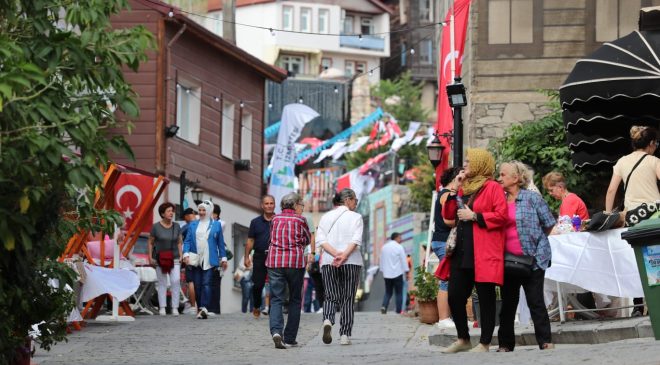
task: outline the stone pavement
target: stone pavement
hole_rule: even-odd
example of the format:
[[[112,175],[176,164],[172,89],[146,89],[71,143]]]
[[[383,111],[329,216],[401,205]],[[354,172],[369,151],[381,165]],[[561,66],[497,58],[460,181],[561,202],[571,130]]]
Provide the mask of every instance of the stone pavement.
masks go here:
[[[649,338],[623,341],[597,345],[559,345],[553,351],[540,351],[534,346],[520,346],[512,353],[496,353],[480,354],[466,353],[447,355],[441,353],[442,347],[429,345],[429,334],[433,332],[434,326],[420,324],[416,319],[393,314],[382,315],[378,313],[356,313],[352,346],[339,346],[338,341],[338,325],[333,328],[333,344],[323,345],[320,338],[321,314],[303,314],[298,339],[300,347],[283,350],[275,349],[268,333],[268,317],[255,320],[248,314],[226,314],[206,320],[195,320],[190,314],[177,317],[138,316],[135,322],[115,324],[90,323],[86,328],[69,336],[69,342],[56,345],[49,353],[39,349],[33,361],[38,364],[283,364],[459,364],[463,365],[506,364],[621,364],[660,364],[660,343]]]

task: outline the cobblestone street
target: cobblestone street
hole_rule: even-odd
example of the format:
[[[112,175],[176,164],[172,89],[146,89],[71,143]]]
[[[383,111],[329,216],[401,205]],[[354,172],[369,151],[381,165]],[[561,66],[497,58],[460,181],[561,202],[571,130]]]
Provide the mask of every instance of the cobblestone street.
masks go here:
[[[428,335],[432,326],[422,325],[415,319],[389,314],[385,316],[378,313],[357,313],[351,346],[339,346],[338,341],[338,325],[333,328],[333,344],[325,345],[320,341],[320,314],[304,314],[301,319],[301,327],[298,338],[299,347],[282,350],[275,349],[268,333],[268,316],[255,320],[248,314],[226,314],[203,321],[184,314],[178,317],[138,316],[136,322],[115,324],[91,323],[81,331],[71,334],[69,342],[56,345],[51,352],[38,350],[33,362],[40,364],[267,364],[459,364],[553,364],[660,364],[660,343],[649,338],[594,345],[558,345],[556,350],[541,352],[535,346],[517,347],[515,353],[503,354],[494,352],[495,348],[491,346],[491,353],[446,355],[441,353],[442,347],[428,345]]]

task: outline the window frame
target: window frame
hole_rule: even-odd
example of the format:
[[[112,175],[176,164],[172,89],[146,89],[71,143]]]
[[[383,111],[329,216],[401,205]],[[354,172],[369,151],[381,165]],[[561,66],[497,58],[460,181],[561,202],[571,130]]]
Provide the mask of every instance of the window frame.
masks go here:
[[[306,61],[304,56],[296,55],[285,54],[280,56],[280,67],[284,68],[288,72],[295,76],[297,74],[305,74],[305,63]],[[287,67],[287,63],[284,61],[284,57],[285,58],[289,59],[289,64],[291,64],[291,60],[295,58],[300,60],[300,71],[296,73],[294,73]]]
[[[293,31],[294,29],[295,21],[294,23],[295,15],[294,7],[289,5],[282,5],[282,30]],[[290,15],[289,19],[291,24],[287,27],[284,20],[285,18],[285,14],[287,10],[290,10]]]
[[[303,32],[312,32],[313,26],[313,9],[309,7],[302,7],[299,9],[300,31]],[[303,15],[306,11],[307,15],[307,21],[303,23]],[[303,29],[303,25],[305,25],[307,29]]]
[[[593,16],[585,17],[585,49],[587,52],[591,52],[604,44],[606,42],[600,42],[596,41],[597,32],[596,25],[596,14],[598,10],[597,5],[597,0],[586,0],[585,9],[585,14],[593,14]],[[641,0],[640,4],[640,8],[653,6],[653,0]],[[620,34],[621,31],[619,22],[620,18],[620,4],[617,5],[617,34]],[[619,3],[623,0],[618,0]]]
[[[429,65],[433,65],[434,61],[433,40],[431,39],[423,39],[419,44],[419,64],[427,66]],[[428,61],[423,60],[423,56],[428,56]]]
[[[233,154],[234,150],[234,131],[236,120],[236,104],[227,100],[222,101],[221,113],[220,154],[221,157],[233,160],[234,158]],[[230,112],[225,109],[231,109]]]
[[[355,16],[353,15],[345,15],[343,20],[342,23],[342,34],[350,35],[355,33]],[[350,31],[346,31],[346,24],[350,24]],[[350,22],[347,22],[347,19],[350,19]]]
[[[245,106],[240,112],[240,144],[239,159],[251,161],[252,155],[252,131],[254,119],[254,115],[246,110]],[[246,120],[249,116],[249,126],[246,126]]]
[[[330,32],[330,10],[326,8],[320,8],[319,7],[317,16],[318,20],[317,28],[319,33],[325,34],[329,34]],[[323,22],[321,19],[321,14],[324,13],[325,15],[325,19]],[[322,24],[326,27],[325,28],[322,32],[321,28],[321,24]]]
[[[175,123],[179,128],[176,135],[177,138],[186,142],[196,145],[200,145],[201,119],[201,105],[202,83],[188,78],[177,77],[175,92]],[[187,113],[187,121],[189,125],[191,121],[196,122],[186,127],[185,129],[181,119],[183,111],[182,102],[182,98],[185,93],[188,102]],[[192,90],[189,94],[183,90]],[[186,135],[183,134],[186,130]]]
[[[537,57],[543,55],[543,29],[544,25],[543,14],[543,0],[531,0],[533,8],[532,15],[532,28],[533,34],[531,43],[488,44],[489,35],[488,30],[489,26],[488,22],[489,0],[479,0],[478,7],[479,7],[478,26],[478,39],[481,40],[477,46],[479,59],[496,59],[512,57],[515,55],[522,55],[526,57]]]
[[[333,63],[333,59],[329,57],[323,57],[321,58],[320,67],[320,72],[322,72],[325,70],[324,65],[323,66],[325,60],[328,60],[329,62],[329,66],[327,67],[328,69],[332,67]]]
[[[352,60],[345,60],[344,63],[344,74],[349,77],[351,77],[355,75],[356,73],[356,62]],[[349,64],[353,65],[352,66],[352,73],[348,73],[347,70]]]
[[[362,74],[367,73],[368,68],[367,67],[367,62],[365,61],[354,61],[355,69],[355,74],[358,75]],[[362,71],[359,71],[360,66],[362,69]]]
[[[371,35],[375,33],[375,26],[373,17],[369,16],[363,16],[361,17],[360,18],[360,34],[365,35]],[[365,21],[367,21],[367,23],[366,27],[368,28],[368,32],[364,32],[363,27],[365,27]]]

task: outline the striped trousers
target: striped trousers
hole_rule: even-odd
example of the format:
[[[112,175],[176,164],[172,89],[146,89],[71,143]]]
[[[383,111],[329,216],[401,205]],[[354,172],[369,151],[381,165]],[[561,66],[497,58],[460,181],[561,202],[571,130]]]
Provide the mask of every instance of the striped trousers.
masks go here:
[[[335,267],[331,265],[323,265],[321,268],[322,277],[325,289],[325,300],[323,306],[323,320],[328,319],[334,326],[337,309],[341,312],[339,336],[344,335],[351,336],[354,319],[354,304],[356,293],[360,280],[361,266],[357,265],[346,264],[339,267]]]

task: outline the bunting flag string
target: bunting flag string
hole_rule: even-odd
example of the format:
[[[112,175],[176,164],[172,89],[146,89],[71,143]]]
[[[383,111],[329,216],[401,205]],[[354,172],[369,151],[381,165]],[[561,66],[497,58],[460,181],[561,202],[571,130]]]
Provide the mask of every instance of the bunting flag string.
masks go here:
[[[281,121],[278,121],[265,129],[264,131],[264,135],[266,139],[267,139],[276,135],[279,130],[281,123]]]

